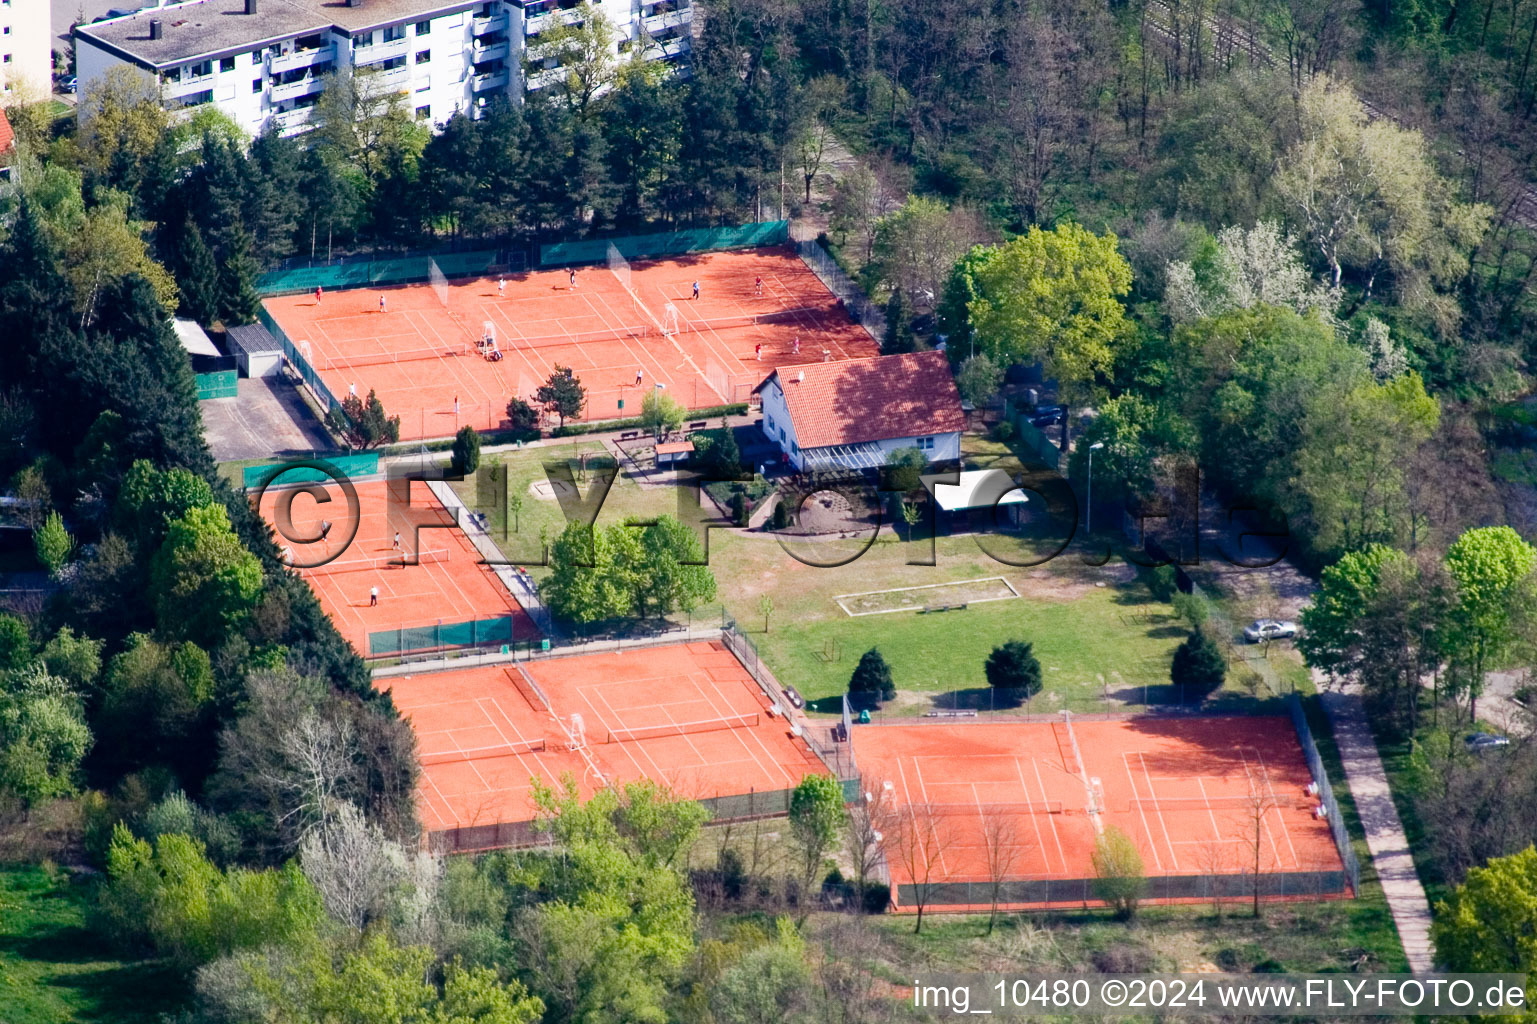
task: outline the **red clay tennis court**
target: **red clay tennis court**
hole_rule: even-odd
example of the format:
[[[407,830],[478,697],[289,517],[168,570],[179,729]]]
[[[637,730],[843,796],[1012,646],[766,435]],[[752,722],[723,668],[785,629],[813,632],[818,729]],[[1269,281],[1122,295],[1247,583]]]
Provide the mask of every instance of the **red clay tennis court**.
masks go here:
[[[292,527],[278,531],[278,543],[289,548],[291,562],[300,566],[315,563],[347,545],[334,560],[315,568],[299,569],[344,638],[367,658],[436,648],[507,643],[538,637],[537,629],[507,590],[422,481],[357,482],[358,513],[356,538],[346,544],[352,525],[342,488],[334,482],[307,485],[324,491],[331,501],[324,503],[300,488],[271,487],[263,494],[259,511],[269,523],[276,523],[281,503],[288,502]],[[333,524],[326,540],[300,544],[284,537],[318,537],[326,521]],[[392,517],[387,493],[390,486],[401,490],[397,513]],[[378,587],[377,605],[372,602],[371,590]],[[396,532],[400,535],[400,549],[393,547]],[[418,564],[401,564],[414,557]]]
[[[649,778],[704,803],[718,820],[784,812],[790,791],[808,774],[826,774],[826,768],[784,718],[770,712],[770,701],[728,649],[718,642],[695,642],[596,654],[543,658],[512,664],[375,680],[394,694],[395,702],[417,731],[423,769],[422,816],[435,846],[449,851],[521,844],[532,839],[531,776],[553,786],[568,772],[586,797],[598,787]]]
[[[1318,801],[1306,792],[1312,780],[1290,719],[1282,717],[1140,717],[1121,720],[861,726],[853,729],[853,746],[864,781],[894,837],[885,846],[896,904],[909,910],[920,895],[929,909],[964,910],[988,905],[993,878],[1005,880],[1003,903],[1015,907],[1093,903],[1091,854],[1100,829],[1115,826],[1132,838],[1142,855],[1151,899],[1242,898],[1254,890],[1256,848],[1262,897],[1312,898],[1344,894],[1344,870],[1327,821],[1314,816]]]
[[[566,268],[508,276],[502,288],[496,278],[449,281],[443,292],[426,283],[274,297],[263,300],[272,317],[307,357],[336,398],[375,389],[390,415],[400,415],[402,440],[449,436],[466,424],[482,431],[501,427],[510,397],[529,399],[557,365],[571,367],[587,389],[586,420],[638,415],[642,395],[659,383],[684,406],[699,409],[746,401],[752,388],[778,366],[877,355],[878,347],[789,246],[704,254],[632,264],[628,288],[605,266],[578,267],[574,288]],[[476,346],[490,323],[502,358],[487,360]]]

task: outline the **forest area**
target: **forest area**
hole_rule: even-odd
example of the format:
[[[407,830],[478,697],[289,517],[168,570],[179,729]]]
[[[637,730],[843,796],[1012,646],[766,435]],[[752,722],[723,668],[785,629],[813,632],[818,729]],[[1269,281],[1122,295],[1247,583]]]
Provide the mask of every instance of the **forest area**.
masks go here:
[[[176,120],[133,78],[114,78],[81,98],[80,120],[53,121],[42,104],[8,109],[18,140],[0,202],[0,472],[26,513],[51,596],[0,613],[0,862],[0,907],[20,929],[43,901],[64,898],[111,980],[56,996],[8,930],[0,970],[26,993],[21,1020],[618,1022],[879,1021],[897,1018],[891,987],[932,958],[1026,956],[1052,966],[1158,966],[1157,917],[1136,933],[1104,916],[1041,925],[968,918],[916,941],[907,922],[866,914],[860,824],[811,801],[798,821],[722,841],[688,803],[642,788],[582,806],[558,791],[543,795],[549,849],[450,860],[419,853],[412,732],[276,551],[265,523],[214,469],[170,313],[225,327],[253,320],[261,271],[298,262],[453,247],[523,248],[547,240],[791,217],[825,230],[822,242],[887,311],[886,352],[945,344],[965,396],[985,407],[1013,365],[1039,362],[1068,410],[1069,475],[1082,482],[1088,447],[1103,443],[1093,486],[1126,509],[1156,515],[1186,465],[1226,502],[1250,502],[1287,522],[1293,560],[1320,583],[1303,651],[1319,672],[1358,676],[1393,744],[1397,794],[1443,897],[1483,864],[1531,845],[1516,808],[1537,807],[1537,748],[1523,738],[1505,763],[1471,757],[1456,739],[1474,725],[1488,672],[1525,669],[1536,654],[1537,409],[1528,402],[1537,337],[1537,0],[947,0],[702,0],[686,74],[604,53],[599,15],[547,41],[569,54],[559,85],[432,126],[346,75],[329,83],[308,135],[247,137],[214,112]],[[1291,909],[1217,950],[1280,945],[1367,908]],[[1291,967],[1339,965],[1298,946]]]

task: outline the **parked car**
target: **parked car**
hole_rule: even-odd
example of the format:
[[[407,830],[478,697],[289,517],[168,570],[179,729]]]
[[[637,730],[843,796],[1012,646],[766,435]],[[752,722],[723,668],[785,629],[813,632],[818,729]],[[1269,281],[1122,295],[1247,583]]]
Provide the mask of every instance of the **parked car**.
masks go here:
[[[1038,428],[1042,428],[1057,425],[1063,422],[1066,412],[1065,408],[1059,405],[1044,405],[1036,408],[1031,415],[1031,424]]]
[[[60,92],[72,94],[77,92],[78,86],[78,76],[70,75],[60,79],[58,88]]]
[[[1295,638],[1297,631],[1296,624],[1290,621],[1280,620],[1256,620],[1243,630],[1243,635],[1248,642],[1255,643],[1270,640]]]
[[[1506,735],[1479,732],[1470,734],[1465,737],[1465,746],[1471,752],[1481,752],[1492,749],[1508,746],[1510,741]]]

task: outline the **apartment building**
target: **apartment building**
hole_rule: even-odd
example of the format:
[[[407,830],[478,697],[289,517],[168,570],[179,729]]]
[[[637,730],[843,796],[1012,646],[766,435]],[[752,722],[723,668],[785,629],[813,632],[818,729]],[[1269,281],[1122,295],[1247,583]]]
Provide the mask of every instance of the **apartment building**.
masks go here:
[[[0,107],[9,103],[17,96],[24,96],[33,101],[46,99],[52,92],[51,0],[0,0]]]
[[[349,68],[368,71],[369,87],[400,92],[418,118],[438,124],[460,111],[476,112],[498,95],[520,96],[525,88],[542,88],[559,79],[558,61],[547,57],[527,82],[523,70],[526,52],[538,53],[539,36],[559,19],[570,22],[583,16],[577,0],[475,0],[189,0],[75,28],[79,88],[83,93],[115,67],[129,67],[156,78],[167,109],[180,110],[212,103],[254,135],[272,125],[288,136],[307,130],[328,73]],[[637,45],[648,59],[675,60],[687,53],[693,13],[690,0],[602,0],[597,4],[615,27],[615,57],[632,54]]]

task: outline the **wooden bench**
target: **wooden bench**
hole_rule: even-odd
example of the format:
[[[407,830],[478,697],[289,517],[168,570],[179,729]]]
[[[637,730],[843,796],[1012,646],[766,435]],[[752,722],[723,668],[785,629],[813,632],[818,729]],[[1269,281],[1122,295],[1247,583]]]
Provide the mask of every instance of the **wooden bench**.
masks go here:
[[[708,421],[697,421],[689,423],[687,429],[692,430],[705,429],[708,425]]]
[[[620,434],[620,439],[621,441],[634,439],[640,436],[641,432],[639,431],[628,431]]]
[[[921,609],[920,613],[925,614],[946,612],[952,610],[965,610],[969,604],[963,602],[958,604],[929,605]]]

